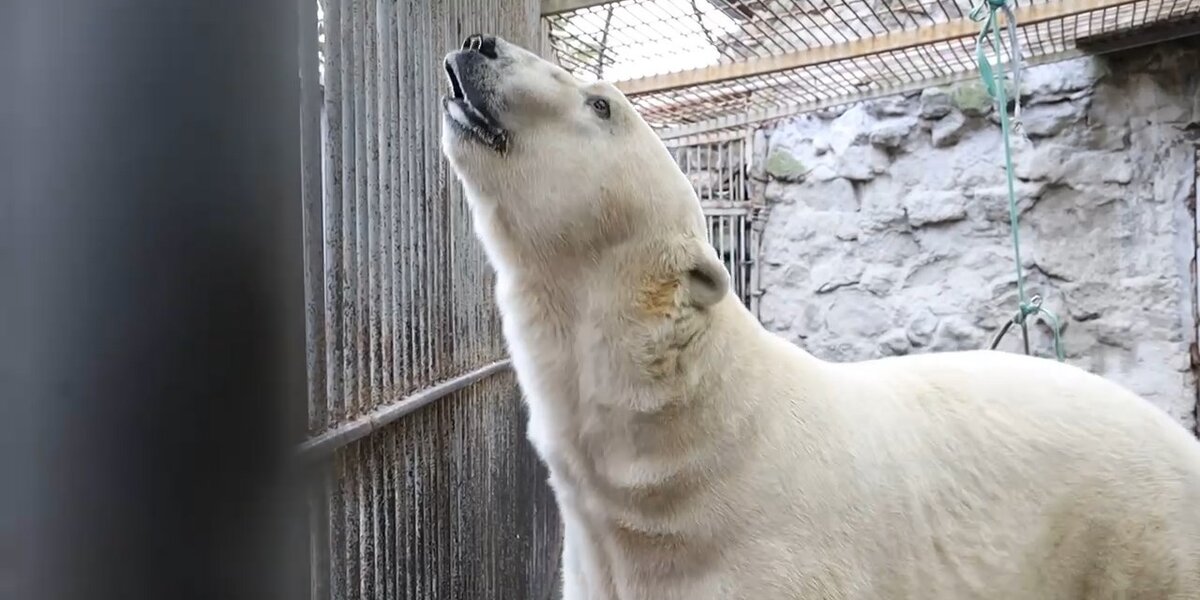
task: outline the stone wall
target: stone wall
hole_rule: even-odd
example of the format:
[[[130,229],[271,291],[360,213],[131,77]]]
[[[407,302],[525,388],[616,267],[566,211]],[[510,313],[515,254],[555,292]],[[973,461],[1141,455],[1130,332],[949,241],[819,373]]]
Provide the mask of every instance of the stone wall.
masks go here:
[[[786,335],[819,357],[840,362],[897,354],[982,348],[1016,308],[1016,285],[998,121],[980,84],[970,82],[791,119],[757,134],[752,174],[757,194],[764,195],[770,208],[763,239],[761,317],[766,327]],[[1195,218],[1196,150],[1200,129],[1200,42],[1183,42],[1102,58],[1090,58],[1027,70],[1021,90],[1027,139],[1017,140],[1015,154],[1023,255],[1030,293],[1039,293],[1062,320],[1068,361],[1120,382],[1157,403],[1190,428],[1195,426],[1196,380],[1191,358],[1196,335],[1192,265],[1196,252]],[[1052,356],[1048,327],[1040,323],[1030,327],[1035,353]],[[1019,352],[1019,332],[1013,332],[1001,347]]]

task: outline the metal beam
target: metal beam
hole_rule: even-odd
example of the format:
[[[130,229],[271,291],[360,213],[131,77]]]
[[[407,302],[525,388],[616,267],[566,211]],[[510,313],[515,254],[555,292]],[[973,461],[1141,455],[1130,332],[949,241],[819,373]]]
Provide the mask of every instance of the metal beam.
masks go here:
[[[617,2],[620,0],[541,0],[541,16],[548,16],[570,12]]]
[[[733,128],[723,128],[716,131],[703,133],[696,135],[684,137],[659,137],[668,148],[673,148],[696,145],[702,145],[715,144],[741,138],[746,138],[753,132],[748,128],[739,129]]]
[[[381,405],[369,413],[353,420],[340,424],[333,428],[307,440],[298,447],[297,454],[307,461],[313,461],[326,457],[338,448],[360,439],[385,426],[431,403],[469,386],[485,378],[511,367],[511,359],[506,358],[489,364],[464,374],[423,389],[392,402]]]
[[[734,62],[623,81],[614,83],[625,95],[639,95],[784,71],[793,69],[906,49],[913,47],[954,40],[978,34],[980,24],[966,17],[950,21],[826,46],[817,47],[784,54],[745,59]],[[1021,6],[1013,9],[1017,22],[1023,26],[1132,3],[1135,0],[1058,0],[1050,3]]]

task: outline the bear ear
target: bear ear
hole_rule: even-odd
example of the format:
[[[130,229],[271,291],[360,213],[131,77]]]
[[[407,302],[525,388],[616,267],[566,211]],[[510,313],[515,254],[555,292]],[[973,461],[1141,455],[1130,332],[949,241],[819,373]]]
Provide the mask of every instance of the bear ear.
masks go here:
[[[721,300],[728,294],[730,283],[729,276],[723,264],[717,260],[711,248],[706,248],[707,252],[703,250],[694,253],[695,257],[691,267],[687,271],[684,278],[686,287],[686,301],[691,305],[698,308],[708,308]]]

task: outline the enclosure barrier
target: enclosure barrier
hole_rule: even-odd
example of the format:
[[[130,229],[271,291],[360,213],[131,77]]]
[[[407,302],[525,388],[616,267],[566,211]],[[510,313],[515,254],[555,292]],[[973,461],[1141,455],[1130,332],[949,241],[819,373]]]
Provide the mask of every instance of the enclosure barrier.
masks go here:
[[[691,136],[767,123],[796,114],[955,82],[975,76],[974,37],[980,29],[969,13],[976,1],[926,0],[919,2],[883,3],[852,0],[769,2],[754,0],[542,0],[548,37],[562,65],[581,76],[613,79],[664,138]],[[1200,32],[1200,0],[1009,0],[1019,26],[1017,34],[1027,65],[1059,61],[1089,53],[1108,52]]]
[[[441,105],[446,82],[441,58],[467,35],[487,30],[529,46],[536,41],[538,4],[505,0],[323,0],[319,4],[302,1],[301,42],[303,188],[309,363],[309,441],[300,449],[313,474],[310,502],[312,598],[544,599],[552,596],[560,541],[559,521],[543,468],[526,441],[519,392],[505,356],[498,316],[491,298],[493,276],[471,230],[465,202],[439,151]]]

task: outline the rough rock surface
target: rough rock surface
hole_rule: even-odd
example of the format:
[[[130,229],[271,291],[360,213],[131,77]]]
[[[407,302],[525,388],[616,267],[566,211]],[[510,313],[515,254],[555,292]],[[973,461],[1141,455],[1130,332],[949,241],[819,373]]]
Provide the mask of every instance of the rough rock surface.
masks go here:
[[[848,361],[895,354],[983,348],[1016,307],[1016,289],[1000,134],[990,100],[979,84],[970,82],[790,120],[756,136],[753,179],[770,206],[762,247],[761,319],[825,360]],[[1153,401],[1189,427],[1195,427],[1197,384],[1190,357],[1196,334],[1190,264],[1196,252],[1194,207],[1200,115],[1200,44],[1192,42],[1029,69],[1021,90],[1026,138],[1015,142],[1023,254],[1030,293],[1041,294],[1063,322],[1067,360],[1122,383]],[[1032,347],[1043,356],[1052,355],[1047,326],[1032,325]],[[1019,333],[1010,333],[1002,348],[1019,352]]]

